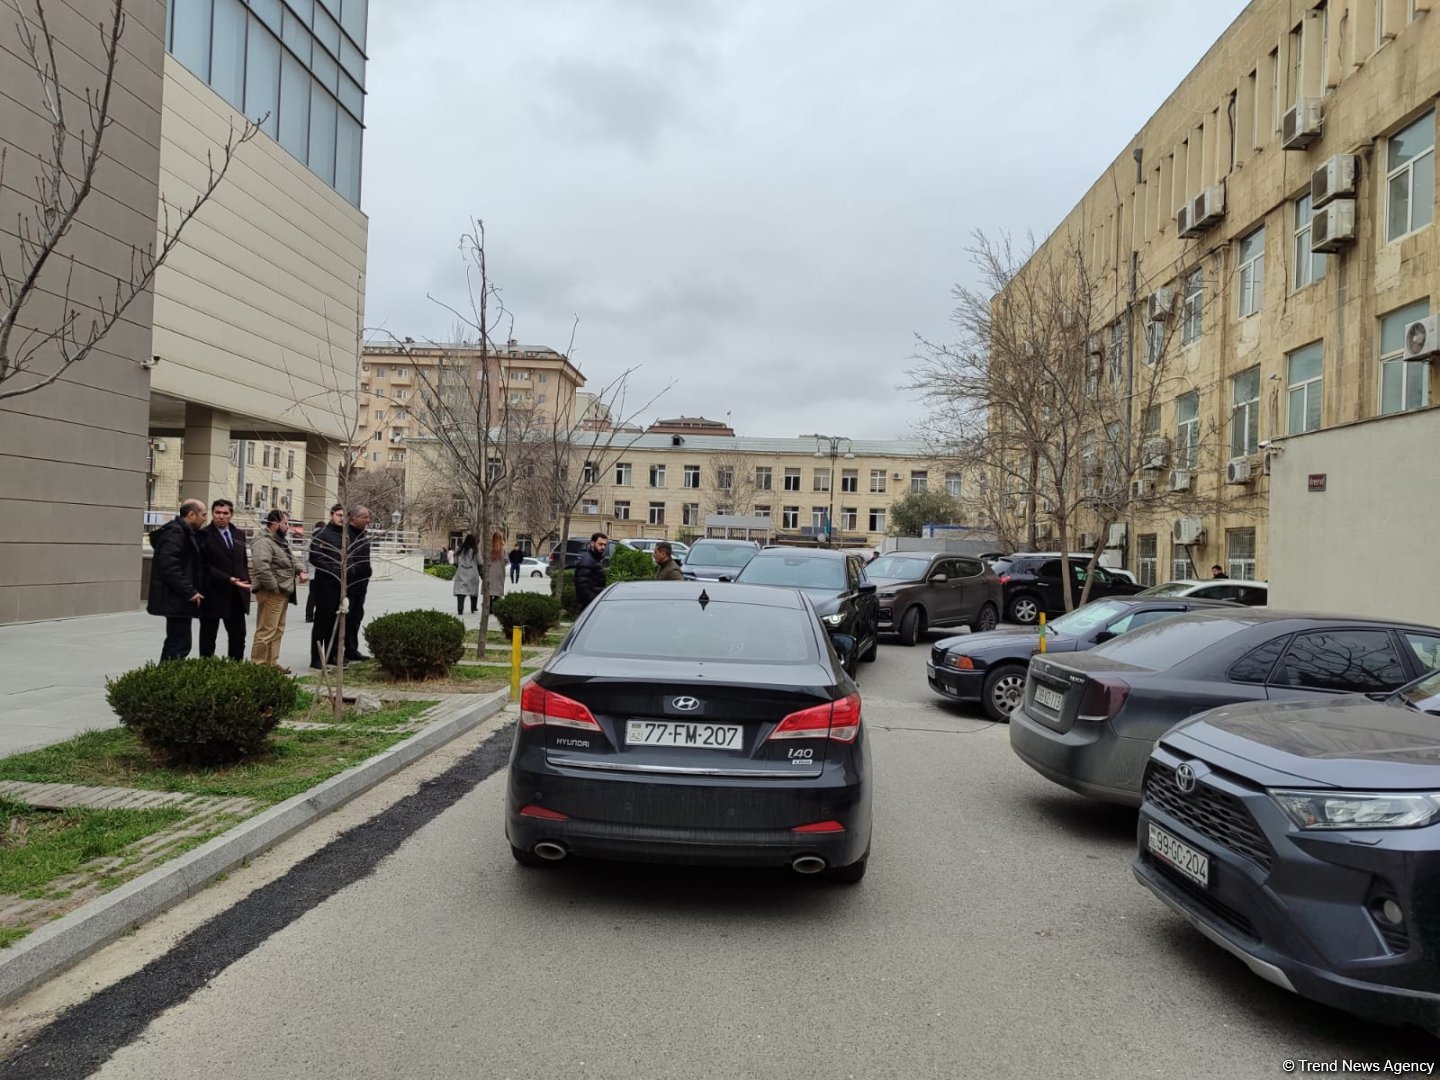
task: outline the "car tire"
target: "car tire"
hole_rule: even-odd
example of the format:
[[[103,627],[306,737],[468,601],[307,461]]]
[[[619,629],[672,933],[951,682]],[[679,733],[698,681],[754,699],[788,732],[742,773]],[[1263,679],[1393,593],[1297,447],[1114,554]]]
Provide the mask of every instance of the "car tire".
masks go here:
[[[835,883],[848,884],[858,884],[865,876],[868,868],[869,848],[859,860],[846,866],[828,868],[821,873],[824,880]]]
[[[903,615],[898,627],[898,637],[901,644],[907,646],[915,646],[918,637],[920,621],[920,609],[916,606],[911,606]]]
[[[539,867],[546,866],[547,862],[532,852],[518,847],[512,844],[511,848],[512,856],[515,862],[522,866],[531,867]]]
[[[543,572],[538,570],[534,570],[529,574],[533,578],[541,577],[545,576]]]
[[[997,627],[999,619],[998,612],[993,604],[985,603],[981,608],[975,620],[970,623],[969,627],[972,632],[987,632],[993,630]]]
[[[1009,606],[1009,621],[1022,625],[1033,625],[1037,622],[1040,611],[1040,605],[1038,599],[1030,594],[1021,594],[1011,599]]]
[[[998,722],[1008,722],[1010,710],[1020,703],[1026,679],[1026,666],[1019,664],[1001,664],[991,670],[984,681],[982,693],[982,705],[988,717]]]

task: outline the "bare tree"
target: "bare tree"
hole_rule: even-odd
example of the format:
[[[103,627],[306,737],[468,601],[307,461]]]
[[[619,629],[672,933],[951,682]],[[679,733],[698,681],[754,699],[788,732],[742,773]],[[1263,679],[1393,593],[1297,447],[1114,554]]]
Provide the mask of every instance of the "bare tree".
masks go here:
[[[90,355],[135,301],[151,287],[156,272],[178,245],[185,229],[221,184],[239,147],[255,136],[260,128],[248,120],[237,133],[233,127],[218,156],[208,155],[208,180],[189,205],[172,205],[162,194],[159,242],[131,248],[129,274],[115,277],[112,292],[97,297],[88,320],[71,296],[78,258],[66,245],[105,161],[105,134],[114,122],[111,111],[126,19],[126,0],[112,0],[109,17],[97,23],[103,49],[99,87],[84,89],[84,122],[74,117],[79,97],[68,88],[57,59],[57,44],[46,14],[45,0],[6,0],[18,16],[19,37],[29,65],[38,80],[51,131],[50,152],[39,160],[34,207],[20,213],[17,224],[18,258],[8,265],[0,257],[0,402],[47,388]],[[29,304],[55,293],[61,297],[59,319],[26,319]],[[0,191],[5,187],[6,148],[0,146]]]

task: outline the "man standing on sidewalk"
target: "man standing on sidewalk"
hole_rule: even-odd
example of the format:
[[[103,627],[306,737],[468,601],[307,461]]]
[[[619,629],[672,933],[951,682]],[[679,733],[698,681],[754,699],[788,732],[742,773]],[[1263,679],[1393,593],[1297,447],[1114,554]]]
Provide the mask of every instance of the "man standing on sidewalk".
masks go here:
[[[177,517],[151,533],[149,539],[154,552],[147,607],[147,612],[166,619],[166,634],[160,658],[162,662],[182,659],[189,655],[192,645],[191,621],[199,616],[207,570],[196,533],[204,525],[207,515],[203,501],[188,499],[181,503]]]
[[[266,529],[254,542],[254,571],[257,608],[257,625],[251,657],[252,662],[277,668],[284,674],[291,672],[279,663],[280,648],[289,605],[296,603],[295,591],[298,583],[304,584],[307,576],[290,544],[288,518],[282,510],[272,509],[267,516]]]
[[[310,560],[316,571],[311,587],[316,593],[316,610],[312,634],[311,667],[322,667],[322,658],[334,665],[338,651],[335,630],[341,598],[341,570],[344,566],[345,592],[349,602],[346,621],[344,649],[345,661],[352,662],[368,659],[358,648],[358,638],[371,571],[371,544],[367,530],[371,514],[365,506],[350,510],[346,524],[337,524],[335,518],[311,539]]]
[[[217,499],[211,505],[211,523],[200,530],[197,534],[207,567],[206,599],[201,605],[199,655],[203,657],[215,656],[219,624],[223,621],[227,635],[227,656],[236,662],[244,659],[251,590],[246,535],[233,525],[234,504],[228,499]]]
[[[683,581],[684,577],[679,565],[673,558],[671,545],[666,542],[660,542],[655,547],[652,557],[656,565],[655,581]]]
[[[606,569],[605,565],[608,537],[603,533],[597,532],[592,535],[590,542],[578,557],[574,573],[575,591],[578,604],[582,610],[602,592],[606,586]]]

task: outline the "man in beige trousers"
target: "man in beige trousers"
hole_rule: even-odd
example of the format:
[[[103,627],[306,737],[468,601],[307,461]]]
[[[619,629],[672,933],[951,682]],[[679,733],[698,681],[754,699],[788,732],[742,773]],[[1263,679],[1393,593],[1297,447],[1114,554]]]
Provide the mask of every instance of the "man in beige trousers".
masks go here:
[[[289,518],[283,510],[273,509],[267,514],[265,531],[257,536],[252,545],[250,561],[250,574],[257,603],[257,624],[251,654],[251,662],[278,668],[287,675],[291,672],[279,663],[280,647],[284,632],[288,606],[294,604],[297,584],[306,582],[308,577],[289,542]]]

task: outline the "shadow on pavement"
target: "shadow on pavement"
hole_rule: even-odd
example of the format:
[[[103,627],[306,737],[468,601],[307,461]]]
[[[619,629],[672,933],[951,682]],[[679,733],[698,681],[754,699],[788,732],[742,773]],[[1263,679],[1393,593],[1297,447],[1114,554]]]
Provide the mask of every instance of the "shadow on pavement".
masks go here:
[[[1058,789],[1053,793],[1030,793],[1020,797],[1021,804],[1062,831],[1090,840],[1133,847],[1135,843],[1138,815],[1138,810],[1094,801]]]

